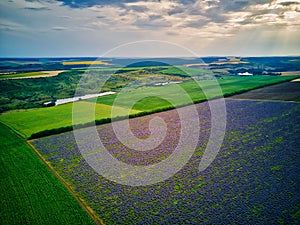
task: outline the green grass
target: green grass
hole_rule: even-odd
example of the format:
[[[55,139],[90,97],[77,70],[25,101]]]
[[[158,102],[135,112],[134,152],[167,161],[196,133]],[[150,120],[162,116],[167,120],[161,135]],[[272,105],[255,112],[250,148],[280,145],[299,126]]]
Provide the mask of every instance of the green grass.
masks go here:
[[[170,66],[166,68],[159,71],[161,73],[171,75],[179,75],[184,77],[197,76],[207,74],[212,74],[212,72],[208,70],[203,70],[192,68],[179,66],[177,67]]]
[[[277,171],[281,170],[283,166],[281,165],[275,165],[277,166],[272,166],[270,167],[271,171]]]
[[[58,106],[45,108],[31,109],[26,110],[12,111],[4,113],[0,116],[1,121],[6,124],[23,137],[27,139],[33,134],[41,131],[70,126],[72,126],[72,111],[73,103]],[[90,122],[88,118],[87,114],[92,110],[93,104],[89,102],[82,102],[75,103],[79,106],[80,111],[78,120],[78,124],[82,124]],[[111,117],[111,106],[107,105],[100,104],[96,104],[95,115],[95,119],[98,120]],[[123,108],[117,108],[118,112],[117,116],[125,116],[128,110]],[[140,111],[132,110],[131,113],[137,113]]]
[[[30,72],[20,73],[10,74],[0,75],[0,79],[13,78],[22,77],[37,76],[41,75],[46,74],[46,72],[42,72],[38,71],[39,72]]]
[[[5,126],[0,123],[0,140],[1,144],[0,148],[1,176],[1,190],[0,194],[1,202],[1,224],[65,224],[96,224],[93,220],[68,191],[42,162],[29,146],[17,135]]]
[[[104,96],[97,99],[97,107],[95,119],[99,120],[111,117],[111,106],[117,107],[117,116],[125,116],[128,112],[127,108],[132,108],[131,114],[136,114],[142,111],[149,113],[165,110],[174,107],[186,105],[190,103],[204,101],[206,98],[205,94],[196,82],[185,82],[178,85],[170,85],[155,87],[142,88],[127,92],[122,92],[119,94]],[[0,116],[0,120],[11,128],[25,138],[29,138],[33,134],[47,130],[70,126],[72,125],[72,104],[68,104],[59,106],[47,108],[25,110],[19,111],[13,111],[4,113]],[[220,93],[215,87],[214,81],[208,80],[201,81],[201,87],[205,89],[206,95],[208,92],[210,98],[218,97],[222,94],[226,96],[252,89],[276,83],[294,79],[296,76],[254,76],[252,77],[235,77],[218,80],[223,93]],[[79,123],[81,124],[90,122],[85,115],[93,105],[89,99],[89,101],[77,103],[82,105],[82,118],[79,118]],[[114,103],[117,95],[120,101]],[[189,94],[184,96],[184,90]]]
[[[153,70],[166,69],[173,66],[136,66],[134,67],[111,67],[113,68],[97,67],[90,68],[88,69],[93,71],[108,72],[115,72],[120,73],[124,72],[137,71],[146,69],[147,70]],[[77,70],[85,71],[87,70],[81,69],[74,69]]]
[[[133,109],[137,110],[150,112],[154,110],[168,108],[174,106],[168,100],[175,102],[175,106],[179,106],[186,105],[188,100],[190,100],[194,102],[199,102],[205,100],[206,98],[205,94],[208,94],[210,98],[219,97],[221,93],[216,88],[215,82],[211,80],[200,80],[200,85],[195,82],[186,82],[179,84],[179,87],[186,91],[191,98],[187,99],[182,93],[182,89],[174,88],[178,85],[171,85],[155,87],[144,88],[129,92],[124,92],[117,97],[121,100],[117,102],[119,103],[113,102],[118,94],[105,96],[98,98],[97,102],[104,104],[118,106],[126,108],[134,103]],[[235,77],[222,79],[218,79],[223,95],[227,96],[256,88],[280,82],[291,80],[295,78],[295,76],[288,77],[262,76],[254,76],[252,77]],[[154,95],[162,96],[160,97],[150,97]],[[137,102],[137,99],[143,98],[145,98]]]
[[[133,71],[146,70],[155,70],[159,73],[170,75],[177,75],[188,76],[186,77],[201,75],[206,74],[210,74],[213,72],[208,70],[203,70],[181,66],[138,66],[136,67],[123,67],[117,68],[119,67],[111,68],[93,68],[92,70],[97,70],[104,72],[117,72],[117,73]]]

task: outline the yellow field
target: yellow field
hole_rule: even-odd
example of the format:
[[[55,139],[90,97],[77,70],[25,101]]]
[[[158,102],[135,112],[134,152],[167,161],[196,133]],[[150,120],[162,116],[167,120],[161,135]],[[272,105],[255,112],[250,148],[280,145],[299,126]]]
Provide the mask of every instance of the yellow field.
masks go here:
[[[282,77],[283,76],[287,76],[300,75],[300,71],[289,71],[287,72],[281,72]]]
[[[68,61],[66,62],[62,62],[63,65],[90,65],[94,64],[105,65],[109,65],[109,63],[105,61],[70,61],[72,62]]]
[[[54,71],[44,71],[30,72],[18,73],[10,74],[0,75],[0,80],[17,79],[23,79],[34,78],[49,77],[56,76],[65,71],[63,70],[56,70]]]
[[[217,61],[219,62],[213,62],[209,64],[213,64],[218,65],[233,64],[247,64],[250,62],[238,61],[229,61],[221,62]]]
[[[210,64],[204,63],[195,63],[193,64],[186,64],[183,66],[188,67],[204,66],[208,66]]]

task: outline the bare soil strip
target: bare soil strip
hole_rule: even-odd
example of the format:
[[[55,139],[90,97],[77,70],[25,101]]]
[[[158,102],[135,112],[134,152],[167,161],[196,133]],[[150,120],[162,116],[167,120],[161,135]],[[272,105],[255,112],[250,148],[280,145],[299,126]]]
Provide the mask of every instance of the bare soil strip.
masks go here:
[[[300,82],[296,82],[300,79],[295,79],[294,81],[288,82],[283,83],[257,89],[246,92],[241,94],[235,95],[229,98],[236,99],[250,99],[271,100],[292,101],[300,101]]]

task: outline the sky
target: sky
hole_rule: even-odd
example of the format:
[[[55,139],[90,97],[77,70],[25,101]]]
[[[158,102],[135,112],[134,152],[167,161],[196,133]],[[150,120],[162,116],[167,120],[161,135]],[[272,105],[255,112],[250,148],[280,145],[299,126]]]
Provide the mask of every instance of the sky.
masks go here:
[[[0,0],[0,57],[51,57],[74,56],[117,57],[179,57],[202,56],[265,56],[300,55],[300,0],[197,0],[193,1],[185,0],[155,0],[145,1],[139,0],[121,1],[91,0],[86,1],[74,0]]]

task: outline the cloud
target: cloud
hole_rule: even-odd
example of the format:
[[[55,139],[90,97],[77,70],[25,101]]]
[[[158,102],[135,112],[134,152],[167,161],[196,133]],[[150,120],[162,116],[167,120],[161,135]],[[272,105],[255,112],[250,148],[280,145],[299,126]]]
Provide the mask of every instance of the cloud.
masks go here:
[[[143,6],[133,5],[131,6],[127,6],[127,9],[130,11],[142,12],[146,12],[147,11],[147,7]]]
[[[138,0],[127,1],[123,0],[117,1],[90,0],[86,1],[72,0],[16,0],[12,1],[0,2],[0,18],[6,23],[1,23],[1,40],[6,39],[19,40],[19,45],[27,39],[44,46],[44,41],[55,46],[64,39],[66,46],[76,46],[84,52],[89,50],[93,52],[95,48],[86,45],[100,45],[99,49],[108,49],[120,44],[127,42],[146,39],[159,39],[174,42],[201,51],[205,49],[209,52],[227,51],[239,48],[245,38],[261,38],[260,42],[256,42],[258,48],[269,41],[272,34],[278,43],[285,38],[286,47],[290,44],[288,40],[290,34],[299,38],[300,14],[300,0],[197,0],[193,1],[187,0],[152,0],[148,1]],[[63,51],[63,45],[56,51]],[[290,45],[294,45],[295,41],[291,41]],[[208,51],[207,47],[213,49]],[[226,42],[227,47],[223,46]],[[59,31],[59,37],[56,32]],[[250,51],[252,47],[248,46]]]
[[[61,27],[57,26],[58,27],[52,27],[52,30],[63,31],[63,30],[67,30],[69,28],[65,27]]]
[[[38,11],[50,10],[50,8],[46,7],[41,7],[37,8],[31,7],[24,7],[24,9]]]
[[[284,6],[287,6],[296,5],[300,4],[299,2],[295,2],[291,1],[292,2],[284,2],[278,3]]]
[[[27,28],[23,25],[19,23],[14,22],[9,20],[1,19],[0,22],[0,30],[5,31],[21,31],[26,29]]]
[[[279,17],[285,14],[278,8],[293,5],[298,1],[287,1],[279,0],[275,1],[267,0],[254,0],[250,1],[240,0],[200,0],[194,1],[180,0],[176,1],[164,0],[159,1],[155,0],[151,1],[98,1],[94,0],[82,1],[67,0],[61,1],[63,5],[76,9],[84,9],[87,11],[92,11],[98,13],[93,19],[99,21],[90,21],[86,26],[97,27],[109,26],[113,29],[136,30],[136,29],[149,30],[162,30],[168,28],[195,28],[202,29],[210,22],[217,23],[224,26],[229,24],[241,27],[243,26],[248,27],[251,23],[259,24],[270,20],[271,16],[267,14],[274,14],[278,13]],[[40,4],[44,1],[36,1],[32,0],[31,3],[37,2]],[[92,12],[91,17],[95,14]],[[42,7],[39,9],[47,9]],[[280,20],[276,20],[281,24]],[[273,12],[277,10],[279,12]],[[238,16],[243,15],[243,17]]]
[[[72,19],[72,17],[71,16],[67,16],[63,15],[64,16],[60,16],[60,18],[67,19]]]
[[[135,1],[117,0],[88,0],[84,1],[78,0],[58,0],[58,1],[63,3],[63,4],[72,8],[85,8],[95,6],[115,5],[119,5],[123,3],[129,2],[133,2]]]
[[[284,28],[290,26],[296,26],[300,25],[300,13],[296,10],[299,4],[294,2],[291,4],[291,2],[280,0],[276,0],[266,4],[260,4],[252,5],[247,8],[248,15],[242,18],[239,22],[244,25],[254,25],[263,27],[268,26],[272,26],[272,25],[277,27],[281,26]],[[289,4],[284,4],[288,2]]]

